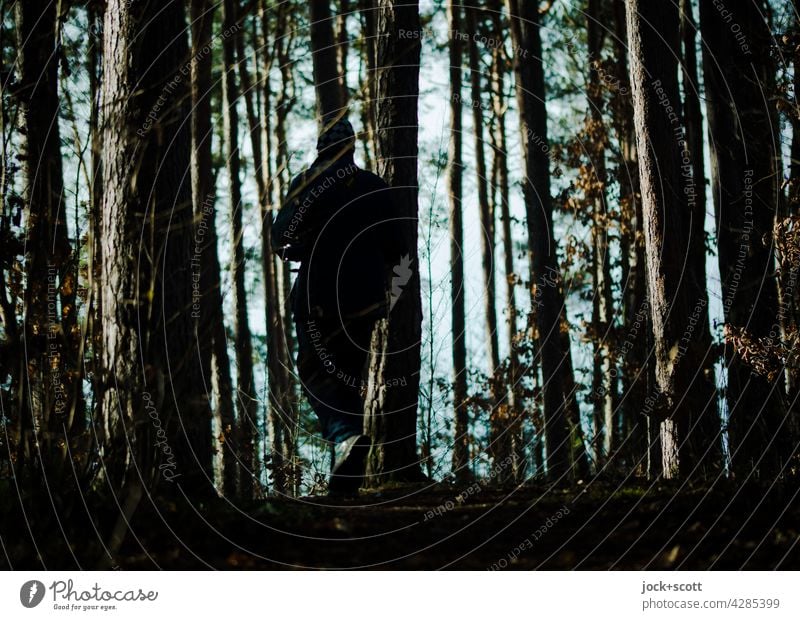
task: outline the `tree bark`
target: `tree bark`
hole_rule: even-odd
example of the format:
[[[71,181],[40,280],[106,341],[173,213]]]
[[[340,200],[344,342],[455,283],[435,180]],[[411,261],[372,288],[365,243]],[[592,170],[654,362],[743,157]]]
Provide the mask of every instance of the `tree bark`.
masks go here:
[[[388,320],[379,321],[373,335],[368,387],[365,408],[365,430],[374,440],[368,460],[367,481],[373,485],[389,480],[412,480],[421,478],[416,446],[422,312],[417,247],[418,197],[417,154],[420,40],[401,37],[399,31],[420,31],[419,8],[417,0],[400,3],[396,0],[378,0],[377,85],[377,154],[379,173],[391,187],[403,218],[398,225],[410,262],[410,277],[404,286]],[[400,379],[401,385],[389,387],[385,381],[390,378]]]
[[[139,484],[148,485],[156,472],[185,492],[197,495],[211,492],[210,410],[202,390],[201,370],[196,357],[191,315],[192,295],[190,265],[193,250],[191,189],[184,176],[190,165],[190,137],[188,77],[190,69],[183,2],[168,0],[160,4],[110,0],[105,13],[103,71],[103,158],[104,188],[101,232],[104,245],[102,269],[103,371],[102,419],[106,438],[106,473],[113,488],[125,480],[132,498]]]
[[[627,0],[627,23],[631,65],[630,69],[644,221],[648,299],[654,339],[656,383],[659,390],[645,401],[659,423],[662,452],[662,475],[669,479],[692,472],[688,439],[699,400],[699,383],[692,377],[698,365],[697,351],[693,342],[697,323],[702,323],[707,312],[707,302],[688,282],[693,275],[685,272],[697,266],[686,264],[691,252],[690,235],[696,219],[692,205],[684,191],[689,186],[681,176],[682,153],[686,147],[680,115],[677,70],[679,24],[677,7],[669,3],[657,4],[639,0]]]

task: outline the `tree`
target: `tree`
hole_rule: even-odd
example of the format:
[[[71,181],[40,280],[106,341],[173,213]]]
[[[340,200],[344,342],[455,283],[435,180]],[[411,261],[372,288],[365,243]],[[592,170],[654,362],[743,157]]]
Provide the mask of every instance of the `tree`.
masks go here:
[[[745,359],[746,351],[737,345],[738,330],[745,330],[750,337],[779,345],[778,297],[772,232],[778,207],[781,168],[777,165],[780,149],[775,113],[764,97],[774,80],[774,69],[769,54],[771,35],[764,18],[766,7],[762,0],[734,0],[727,5],[729,13],[724,16],[712,5],[700,4],[707,119],[709,130],[712,192],[718,226],[719,261],[723,300],[723,311],[730,344],[726,351],[727,403],[732,464],[735,472],[743,476],[758,470],[762,475],[773,476],[780,471],[787,457],[785,444],[784,411],[773,380],[753,372]]]
[[[491,78],[492,120],[491,141],[493,155],[492,166],[492,202],[493,224],[499,216],[503,253],[505,307],[509,353],[507,363],[506,384],[507,396],[503,408],[503,420],[513,458],[513,466],[504,468],[498,476],[499,482],[511,477],[518,480],[525,475],[525,444],[523,436],[523,417],[522,370],[520,361],[515,291],[518,281],[514,266],[514,242],[509,197],[510,195],[505,114],[508,106],[506,96],[506,74],[510,65],[504,47],[498,46],[492,50]],[[493,0],[490,6],[492,16],[493,36],[501,41],[507,34],[500,0]]]
[[[244,470],[240,475],[242,496],[250,497],[257,492],[258,476],[258,462],[255,450],[257,431],[257,402],[254,383],[252,341],[249,324],[245,283],[245,255],[243,235],[243,203],[241,193],[240,170],[241,166],[238,140],[239,118],[237,108],[239,93],[236,77],[236,46],[234,30],[241,28],[236,16],[236,4],[234,0],[225,0],[223,4],[223,31],[232,35],[223,37],[224,74],[223,79],[223,118],[231,210],[231,243],[233,250],[231,268],[234,297],[234,334],[237,374],[237,436],[240,454],[239,460]]]
[[[372,485],[388,479],[416,479],[421,475],[416,450],[417,416],[422,315],[417,247],[418,200],[417,165],[418,145],[417,141],[418,123],[417,113],[419,85],[420,39],[401,36],[401,31],[420,32],[419,6],[417,1],[378,0],[378,9],[376,138],[379,173],[392,188],[393,199],[401,206],[403,220],[398,223],[398,230],[408,253],[394,271],[401,290],[389,319],[380,321],[373,334],[368,386],[365,408],[365,428],[374,441],[368,460],[368,479]],[[386,379],[397,379],[390,387]]]
[[[159,4],[110,0],[105,14],[103,68],[103,162],[104,187],[102,215],[102,380],[101,429],[104,435],[104,470],[113,490],[125,483],[134,506],[143,486],[151,486],[157,473],[191,495],[208,494],[211,489],[211,456],[210,415],[195,354],[190,264],[193,246],[191,189],[184,175],[190,167],[190,141],[188,80],[189,68],[183,2],[172,0]]]
[[[309,4],[310,18],[310,31],[314,82],[317,93],[317,109],[319,118],[323,119],[331,113],[340,111],[346,103],[347,98],[345,93],[344,76],[340,71],[337,62],[337,47],[333,29],[334,22],[330,8],[330,0],[310,0]]]
[[[680,117],[677,65],[679,38],[678,8],[671,3],[651,3],[640,0],[627,0],[627,28],[635,128],[638,151],[645,243],[648,302],[654,339],[655,375],[658,391],[644,400],[659,424],[662,450],[662,476],[672,478],[692,472],[688,435],[694,425],[693,417],[701,400],[699,383],[694,375],[699,354],[693,340],[696,325],[703,322],[707,309],[705,297],[696,297],[685,271],[697,267],[695,263],[687,265],[687,256],[691,256],[691,233],[697,218],[684,190],[687,185],[681,175],[682,152],[687,149]]]
[[[453,373],[454,437],[452,460],[452,470],[458,480],[469,478],[469,424],[467,404],[467,374],[466,365],[463,236],[463,222],[462,201],[463,195],[462,126],[462,66],[463,54],[461,40],[459,36],[462,8],[459,0],[450,0],[447,7],[451,35],[449,51],[450,65],[450,117],[451,121],[448,151],[448,182],[449,202],[452,342]]]
[[[198,260],[193,269],[199,270],[199,283],[196,334],[204,381],[204,389],[208,392],[210,380],[219,432],[218,443],[222,451],[223,491],[226,496],[235,496],[239,489],[236,442],[234,436],[236,426],[227,337],[225,329],[221,290],[220,266],[215,215],[216,187],[212,164],[212,131],[211,108],[212,84],[212,56],[211,51],[214,5],[208,0],[193,0],[191,4],[192,48],[192,163],[191,172],[193,205],[196,227],[195,238],[200,239]]]
[[[702,117],[700,106],[700,87],[697,72],[696,43],[697,28],[694,22],[691,0],[680,0],[680,33],[682,52],[681,58],[683,106],[685,125],[685,148],[682,153],[681,172],[685,179],[691,178],[692,184],[686,187],[685,194],[692,213],[692,223],[689,241],[688,274],[692,297],[708,303],[706,264],[706,241],[704,224],[706,213],[704,159]],[[689,446],[698,467],[707,474],[718,473],[722,465],[721,426],[717,408],[714,380],[714,365],[717,360],[713,352],[708,313],[704,311],[693,332],[694,359],[698,364],[695,373],[698,400],[694,415],[695,422]]]
[[[26,460],[40,460],[41,470],[59,468],[65,457],[69,432],[76,415],[82,418],[83,410],[76,411],[78,387],[75,383],[77,343],[76,312],[77,272],[66,224],[60,139],[56,41],[56,4],[40,0],[15,4],[15,19],[18,36],[17,61],[19,81],[16,91],[19,125],[19,155],[22,177],[21,199],[25,209],[25,288],[23,306],[23,325],[13,344],[20,366],[14,382],[19,396],[18,408],[24,430],[22,442]]]
[[[485,332],[485,342],[488,364],[490,415],[490,452],[495,462],[501,462],[511,454],[511,434],[507,431],[505,418],[507,411],[503,404],[498,384],[499,354],[499,342],[497,328],[494,244],[495,246],[494,219],[489,200],[488,178],[484,144],[484,131],[482,71],[477,40],[479,36],[477,10],[474,6],[465,7],[465,22],[466,32],[471,33],[468,51],[470,75],[470,86],[475,154],[475,166],[479,213],[481,228],[481,250],[484,292]]]
[[[507,0],[513,46],[517,50],[526,50],[525,59],[520,52],[514,55],[517,101],[521,119],[520,129],[525,161],[525,179],[523,187],[530,252],[531,299],[535,309],[537,337],[543,378],[545,433],[548,472],[551,478],[558,480],[569,474],[572,466],[570,455],[573,430],[565,412],[570,397],[564,388],[564,364],[569,352],[561,332],[561,321],[564,303],[553,228],[548,149],[541,148],[547,145],[547,118],[540,24],[537,3]]]

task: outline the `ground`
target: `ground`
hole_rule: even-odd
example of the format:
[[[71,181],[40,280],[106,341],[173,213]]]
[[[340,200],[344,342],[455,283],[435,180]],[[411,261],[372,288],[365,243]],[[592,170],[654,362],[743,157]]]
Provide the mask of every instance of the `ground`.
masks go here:
[[[397,486],[363,493],[357,500],[331,500],[325,497],[273,498],[238,506],[217,498],[206,502],[144,498],[131,518],[131,528],[115,557],[114,568],[125,570],[148,569],[285,569],[289,568],[362,569],[743,569],[800,569],[800,505],[797,485],[719,484],[712,488],[662,484],[620,487],[607,481],[565,488],[531,485],[501,489],[466,485]],[[9,522],[2,526],[4,553],[0,561],[15,568],[95,568],[103,548],[95,531],[111,533],[118,511],[107,503],[81,509],[57,521],[40,518],[41,512],[26,511],[41,559],[37,558],[28,528],[16,518],[13,527],[18,536],[9,536]],[[95,515],[91,521],[86,516],[87,508]]]

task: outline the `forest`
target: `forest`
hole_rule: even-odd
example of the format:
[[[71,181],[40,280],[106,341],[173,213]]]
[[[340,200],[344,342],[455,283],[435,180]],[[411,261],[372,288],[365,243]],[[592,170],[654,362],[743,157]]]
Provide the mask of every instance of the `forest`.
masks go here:
[[[38,569],[685,569],[800,568],[800,75],[800,1],[790,0],[0,0],[0,569]],[[274,249],[301,180],[312,174],[332,118],[354,129],[355,164],[386,194],[371,198],[403,257],[386,264],[388,311],[366,324],[363,364],[344,377],[364,425],[364,474],[351,497],[333,494],[338,449],[301,370],[320,345],[301,328],[295,299],[306,268]],[[379,267],[364,259],[348,272],[335,251],[316,261],[332,272],[341,311]]]

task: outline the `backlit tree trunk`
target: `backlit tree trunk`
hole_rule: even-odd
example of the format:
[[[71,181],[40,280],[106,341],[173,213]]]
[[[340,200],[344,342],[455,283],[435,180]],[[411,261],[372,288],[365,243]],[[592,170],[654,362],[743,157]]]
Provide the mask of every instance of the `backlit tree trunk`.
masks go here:
[[[365,412],[365,428],[374,441],[368,462],[368,480],[372,485],[388,479],[416,479],[421,475],[416,449],[422,311],[417,246],[418,199],[417,164],[418,147],[417,140],[418,124],[417,111],[419,86],[420,39],[400,37],[400,31],[420,31],[418,1],[378,0],[377,83],[377,156],[379,173],[391,187],[403,220],[398,225],[410,262],[410,277],[405,284],[388,320],[381,320],[374,331]],[[405,384],[390,387],[385,384],[388,378],[403,379]]]

